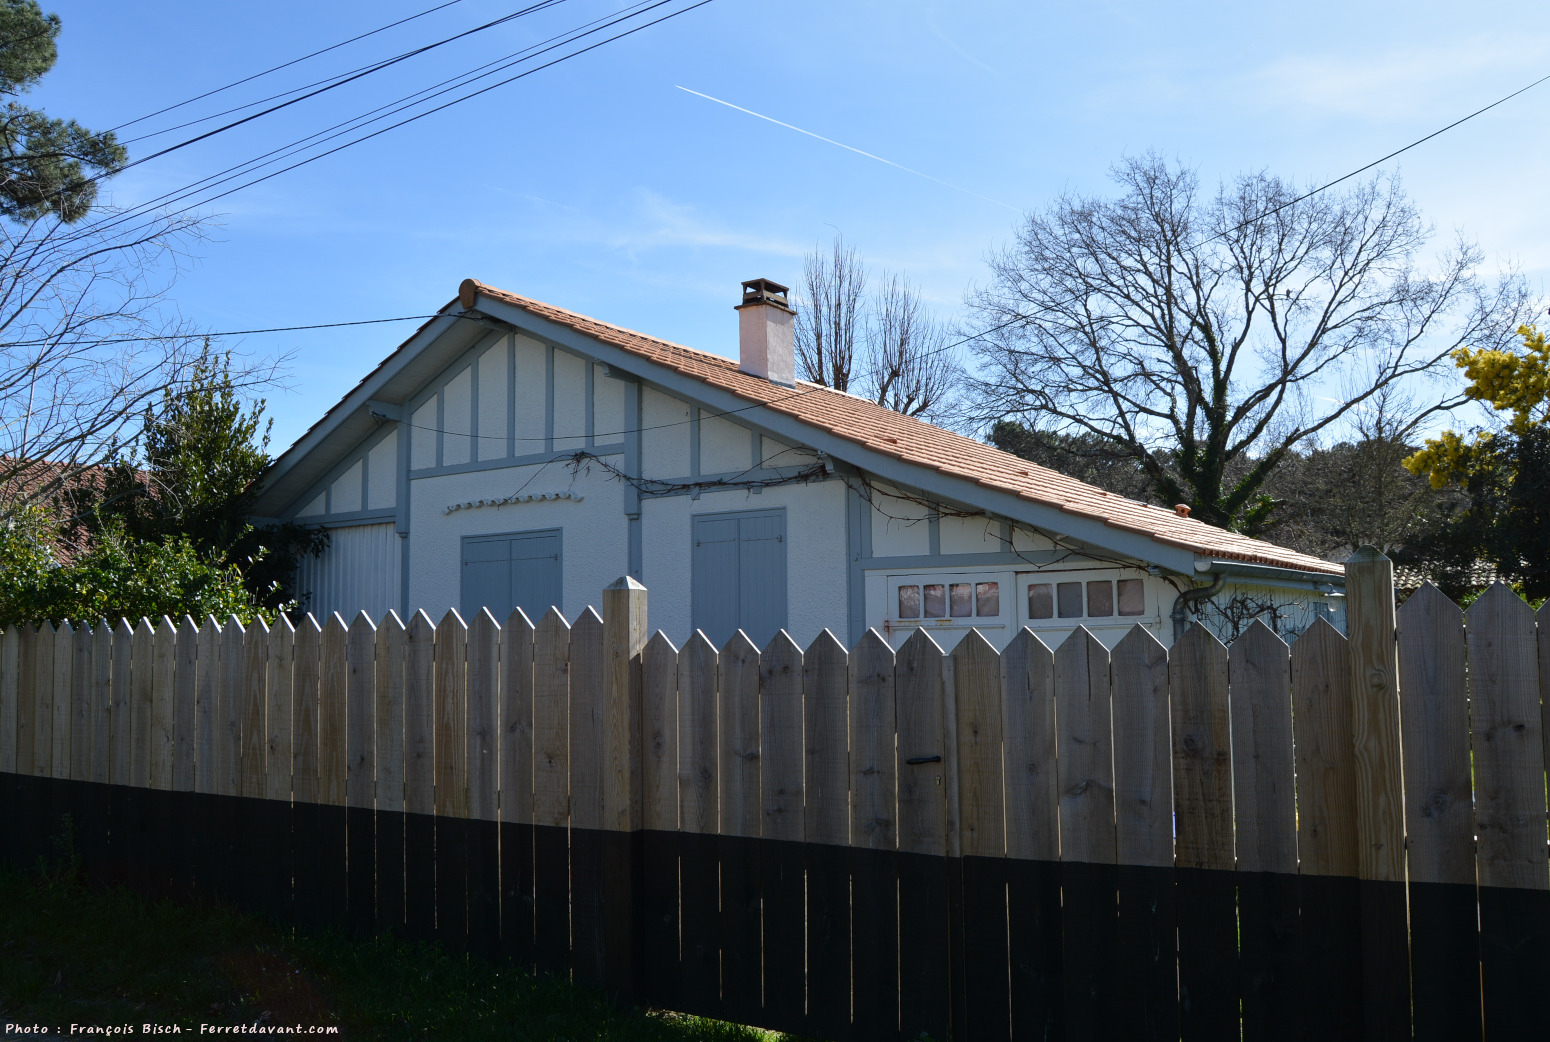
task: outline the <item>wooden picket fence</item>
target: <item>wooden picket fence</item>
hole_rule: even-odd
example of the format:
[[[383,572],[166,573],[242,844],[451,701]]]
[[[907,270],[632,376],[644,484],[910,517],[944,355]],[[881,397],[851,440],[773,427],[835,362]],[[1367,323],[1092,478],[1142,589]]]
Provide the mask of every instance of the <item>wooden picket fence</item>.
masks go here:
[[[1350,639],[1319,621],[1290,647],[1259,624],[1228,648],[1195,626],[1170,651],[1138,626],[1110,651],[1083,629],[1052,651],[1026,630],[999,653],[973,632],[949,655],[919,631],[896,653],[873,631],[849,651],[826,632],[804,651],[781,633],[762,652],[740,634],[719,650],[698,633],[680,650],[660,633],[646,641],[646,590],[627,579],[603,592],[603,615],[490,618],[281,619],[274,627],[192,620],[8,629],[0,642],[0,856],[25,866],[58,850],[63,827],[87,872],[147,887],[196,893],[297,923],[418,937],[599,986],[628,1001],[830,1038],[1043,1039],[1513,1039],[1550,1037],[1550,917],[1543,706],[1550,706],[1550,617],[1496,585],[1465,612],[1426,586],[1395,614],[1389,561],[1361,552],[1347,565]]]

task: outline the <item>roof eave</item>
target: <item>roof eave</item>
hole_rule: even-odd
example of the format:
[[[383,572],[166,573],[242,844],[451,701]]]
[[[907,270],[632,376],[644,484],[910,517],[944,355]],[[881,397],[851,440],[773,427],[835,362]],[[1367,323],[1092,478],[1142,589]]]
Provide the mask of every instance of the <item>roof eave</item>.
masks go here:
[[[785,440],[809,446],[891,482],[950,500],[973,503],[995,514],[1181,573],[1190,575],[1197,555],[1192,549],[1165,544],[1149,536],[1106,524],[1102,519],[1029,500],[1015,493],[994,489],[972,479],[951,475],[921,464],[912,463],[819,428],[790,415],[679,372],[495,297],[479,294],[476,306],[481,313],[557,344],[581,352],[676,395],[699,401],[726,412],[734,412]]]
[[[253,508],[255,513],[278,515],[317,478],[313,474],[298,480],[294,479],[297,466],[329,441],[340,428],[368,406],[381,389],[417,357],[423,349],[449,331],[462,318],[454,301],[448,304],[437,316],[424,324],[326,413],[320,420],[271,463],[259,480],[260,487]],[[332,463],[326,461],[320,470],[325,471]],[[343,446],[340,451],[345,452],[354,446]]]
[[[1325,571],[1275,566],[1210,555],[1199,555],[1195,567],[1197,572],[1204,574],[1224,574],[1231,578],[1254,579],[1273,585],[1289,582],[1298,584],[1307,583],[1343,588],[1345,584],[1344,570],[1331,562],[1332,571]]]

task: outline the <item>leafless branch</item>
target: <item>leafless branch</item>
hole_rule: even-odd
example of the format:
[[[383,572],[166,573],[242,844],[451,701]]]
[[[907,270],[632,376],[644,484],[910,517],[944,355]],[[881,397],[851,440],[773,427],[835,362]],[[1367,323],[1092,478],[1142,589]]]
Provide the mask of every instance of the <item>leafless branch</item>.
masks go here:
[[[1164,500],[1189,502],[1204,521],[1252,530],[1266,521],[1260,506],[1263,483],[1289,450],[1317,434],[1347,426],[1386,389],[1413,386],[1449,367],[1449,356],[1457,347],[1505,344],[1531,303],[1520,279],[1507,275],[1492,285],[1478,275],[1479,249],[1461,241],[1432,262],[1422,255],[1432,233],[1394,178],[1383,177],[1276,209],[1298,195],[1293,185],[1264,173],[1245,174],[1207,196],[1193,173],[1151,155],[1122,162],[1113,173],[1122,193],[1116,198],[1069,196],[1026,221],[1012,246],[991,258],[992,282],[969,301],[984,326],[1013,323],[977,342],[980,369],[972,391],[981,422],[1019,416],[1038,429],[1090,436],[1121,447],[1143,468]],[[1446,398],[1419,408],[1410,422],[1457,403]],[[1365,373],[1371,382],[1354,387],[1348,377]]]
[[[186,215],[145,219],[119,225],[119,230],[87,236],[49,216],[28,222],[0,222],[0,511],[48,500],[83,469],[111,458],[143,413],[165,388],[176,386],[201,348],[198,331],[169,304],[166,293],[201,234],[201,219]],[[274,379],[273,362],[238,366],[238,385],[255,388]],[[138,342],[102,343],[143,336]]]

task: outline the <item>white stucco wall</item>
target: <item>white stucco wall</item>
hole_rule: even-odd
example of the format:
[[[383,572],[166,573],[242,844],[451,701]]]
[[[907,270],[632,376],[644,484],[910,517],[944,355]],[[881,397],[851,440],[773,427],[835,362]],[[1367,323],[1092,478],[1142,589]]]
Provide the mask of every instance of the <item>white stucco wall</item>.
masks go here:
[[[929,553],[931,509],[923,503],[887,494],[884,486],[873,485],[871,496],[872,555],[877,557],[894,556],[917,556]]]
[[[514,393],[516,400],[515,424],[516,430],[516,455],[542,451],[544,442],[547,419],[547,346],[531,338],[519,335],[515,337]]]
[[[483,460],[505,457],[508,453],[508,396],[510,391],[508,370],[509,350],[506,338],[500,338],[480,355],[477,361],[478,385],[478,439],[474,448],[476,458]]]
[[[650,629],[660,629],[681,648],[691,633],[692,514],[786,508],[788,599],[788,633],[805,648],[826,626],[843,642],[848,642],[845,485],[839,480],[819,483],[768,488],[756,496],[741,489],[702,494],[696,501],[686,497],[646,500],[642,506],[644,582],[648,589]]]
[[[749,469],[753,463],[752,437],[748,429],[723,418],[712,415],[702,415],[699,425],[700,443],[700,468],[702,474],[740,473]]]
[[[993,553],[1002,551],[1000,534],[1001,526],[999,522],[987,516],[962,517],[958,516],[943,516],[939,523],[940,552],[945,555],[975,553]]]
[[[554,353],[554,450],[585,448],[587,412],[586,375],[590,363],[580,357],[557,349]]]
[[[461,537],[558,528],[562,530],[564,601],[562,611],[571,620],[588,605],[598,605],[603,587],[626,573],[628,566],[627,528],[623,510],[623,487],[598,467],[572,474],[565,462],[415,478],[410,481],[410,534],[409,605],[411,611],[423,608],[436,620],[461,600]],[[524,494],[567,492],[582,499],[518,503],[445,512],[449,504],[506,497],[521,489]],[[609,462],[619,466],[620,457],[609,457]]]

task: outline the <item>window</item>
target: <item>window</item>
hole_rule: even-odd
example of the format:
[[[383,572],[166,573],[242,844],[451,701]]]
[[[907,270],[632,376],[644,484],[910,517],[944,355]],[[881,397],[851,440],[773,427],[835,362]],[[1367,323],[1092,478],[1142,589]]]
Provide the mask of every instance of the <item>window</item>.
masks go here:
[[[898,616],[901,620],[908,619],[999,617],[1000,582],[981,582],[977,583],[930,584],[905,584],[898,587]],[[922,617],[922,590],[924,590],[924,614]],[[950,604],[950,611],[943,610]]]
[[[692,624],[719,648],[740,628],[761,649],[787,622],[787,564],[784,510],[697,515],[693,518],[692,599]]]
[[[1003,615],[1003,594],[1007,592],[1012,576],[1008,573],[987,575],[933,575],[889,576],[891,592],[888,610],[899,623],[937,627],[1002,626],[1007,622]]]
[[[1080,620],[1085,619],[1102,620],[1120,617],[1139,617],[1146,614],[1145,580],[1138,578],[1088,578],[1078,573],[1067,577],[1032,575],[1026,577],[1027,619],[1031,622],[1061,619]]]
[[[497,620],[503,623],[514,608],[521,607],[535,625],[552,606],[563,608],[561,530],[550,530],[463,538],[460,608],[465,621],[471,621],[481,609],[488,607]]]

